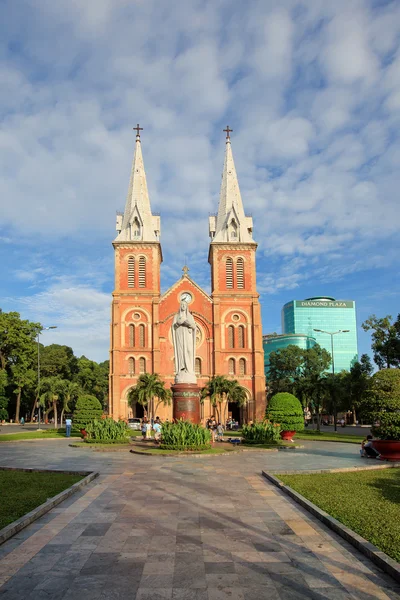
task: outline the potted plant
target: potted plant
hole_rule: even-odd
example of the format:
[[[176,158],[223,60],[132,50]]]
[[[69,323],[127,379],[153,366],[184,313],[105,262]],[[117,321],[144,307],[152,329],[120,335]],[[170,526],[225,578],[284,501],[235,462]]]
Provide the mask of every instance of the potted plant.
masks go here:
[[[286,392],[282,392],[274,395],[269,401],[266,411],[266,418],[273,423],[279,423],[281,430],[281,439],[288,441],[293,441],[293,437],[295,433],[304,429],[304,421],[303,410],[300,401],[293,395]]]
[[[371,419],[374,424],[370,429],[374,437],[373,444],[374,448],[380,453],[382,459],[392,461],[400,460],[400,371],[397,369],[383,369],[374,374],[371,379],[369,388],[363,403],[365,407],[368,411]]]

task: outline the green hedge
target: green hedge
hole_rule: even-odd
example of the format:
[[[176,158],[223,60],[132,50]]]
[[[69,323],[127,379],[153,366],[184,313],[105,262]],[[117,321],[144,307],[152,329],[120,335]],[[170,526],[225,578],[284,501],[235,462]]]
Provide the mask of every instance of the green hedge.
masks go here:
[[[162,440],[162,445],[166,448],[182,449],[189,448],[210,447],[211,441],[211,432],[203,427],[203,426],[186,421],[181,420],[175,423],[163,423],[161,432]]]
[[[74,429],[85,429],[87,425],[96,419],[99,419],[103,413],[103,409],[99,400],[95,397],[91,395],[83,395],[78,398],[72,421]]]
[[[282,431],[303,431],[304,427],[304,419],[303,410],[300,401],[293,395],[286,392],[275,394],[269,401],[266,411],[266,418],[273,423],[279,423]]]

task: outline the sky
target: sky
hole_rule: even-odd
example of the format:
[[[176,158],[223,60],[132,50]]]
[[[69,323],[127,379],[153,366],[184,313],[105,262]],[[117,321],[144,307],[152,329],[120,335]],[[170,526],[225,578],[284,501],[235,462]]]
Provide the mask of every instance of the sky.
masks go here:
[[[57,330],[43,332],[42,343],[70,344],[75,353],[99,361],[108,359],[111,292],[113,288],[113,247],[116,211],[124,208],[135,141],[134,125],[141,123],[142,147],[152,210],[161,214],[162,292],[180,278],[185,254],[192,278],[209,292],[208,215],[217,211],[227,123],[232,129],[232,147],[245,210],[254,220],[254,239],[258,242],[257,269],[264,333],[280,332],[280,310],[287,301],[322,295],[357,301],[359,353],[370,352],[370,336],[360,325],[370,314],[398,316],[399,309],[400,69],[400,5],[399,1],[241,0],[56,0],[3,0],[0,24],[0,307]]]

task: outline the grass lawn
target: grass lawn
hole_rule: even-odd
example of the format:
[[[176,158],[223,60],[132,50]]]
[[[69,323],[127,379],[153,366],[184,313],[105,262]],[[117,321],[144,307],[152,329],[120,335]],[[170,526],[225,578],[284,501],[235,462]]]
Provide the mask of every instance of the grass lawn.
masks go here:
[[[21,517],[43,503],[49,498],[54,496],[83,478],[79,475],[75,475],[59,473],[44,473],[5,471],[0,471],[0,487],[1,491],[0,514],[0,529]]]
[[[287,474],[277,475],[281,480],[348,527],[375,545],[394,559],[400,562],[400,468],[390,468],[385,470],[339,473],[293,475]]]
[[[361,444],[362,440],[367,436],[360,436],[348,434],[336,433],[332,432],[326,433],[323,432],[319,433],[315,430],[305,430],[301,432],[295,434],[295,440],[298,439],[318,441],[347,442],[357,444]]]
[[[51,429],[49,430],[35,431],[31,431],[16,433],[12,433],[8,434],[0,435],[0,442],[12,442],[16,440],[44,439],[65,438],[65,429]],[[140,436],[142,432],[133,430],[129,433],[133,437]],[[71,433],[71,437],[81,437],[80,431],[74,431],[74,429]]]

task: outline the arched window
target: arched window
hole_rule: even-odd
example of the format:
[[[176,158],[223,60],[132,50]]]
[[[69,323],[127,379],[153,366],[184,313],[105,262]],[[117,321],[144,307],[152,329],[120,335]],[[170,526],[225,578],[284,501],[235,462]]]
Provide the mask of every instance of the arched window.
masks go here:
[[[130,376],[133,376],[135,373],[135,362],[134,358],[130,357],[128,361],[128,372]]]
[[[231,358],[230,358],[228,362],[228,371],[229,375],[235,375],[235,359]]]
[[[244,348],[245,346],[245,330],[243,325],[240,325],[238,328],[238,347],[240,348]]]
[[[236,267],[236,273],[237,277],[236,278],[237,284],[237,288],[240,289],[244,289],[244,262],[243,258],[239,257],[237,260]]]
[[[135,287],[135,258],[133,257],[129,257],[128,262],[128,287],[133,288],[131,287]]]
[[[135,345],[135,325],[131,324],[129,326],[129,345],[130,347],[134,347]]]
[[[234,348],[234,327],[233,325],[229,325],[228,328],[228,348]]]
[[[146,258],[142,256],[142,257],[139,258],[139,287],[146,287]]]
[[[202,369],[201,360],[200,358],[196,358],[195,361],[195,375],[198,377],[202,375]]]
[[[144,357],[141,357],[139,360],[139,372],[140,374],[144,374],[146,371],[146,361]]]
[[[233,259],[229,256],[226,260],[226,285],[227,289],[232,289],[233,287]]]
[[[242,357],[239,361],[239,376],[243,376],[246,375],[246,360],[243,358]]]
[[[139,327],[139,346],[143,348],[144,346],[145,348],[145,326],[144,324],[140,324]]]

